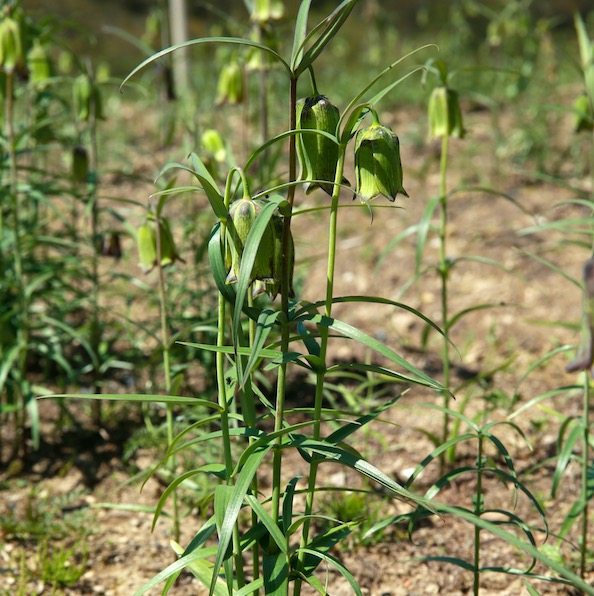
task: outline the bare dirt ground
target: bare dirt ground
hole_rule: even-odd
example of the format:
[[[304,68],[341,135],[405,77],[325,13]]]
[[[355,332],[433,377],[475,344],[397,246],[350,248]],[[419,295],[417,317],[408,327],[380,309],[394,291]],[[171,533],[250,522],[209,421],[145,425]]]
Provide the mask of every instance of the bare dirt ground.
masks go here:
[[[528,368],[551,349],[578,340],[576,330],[554,322],[577,323],[581,315],[581,294],[573,284],[537,259],[548,259],[568,275],[579,279],[588,249],[560,242],[560,233],[522,234],[533,223],[589,214],[574,206],[552,207],[574,194],[553,184],[535,183],[496,153],[488,114],[476,111],[467,118],[468,140],[452,142],[450,188],[489,186],[510,196],[524,211],[502,197],[476,190],[453,195],[449,210],[449,254],[454,258],[481,257],[482,261],[461,260],[451,274],[451,312],[486,303],[496,306],[469,314],[451,332],[460,355],[454,358],[453,384],[511,362],[487,378],[482,389],[475,391],[463,410],[470,418],[486,412],[484,420],[503,421],[523,404],[545,392],[578,381],[563,371],[570,355],[560,354],[523,379]],[[0,504],[0,515],[24,516],[34,500],[64,500],[53,515],[72,520],[83,536],[87,554],[85,571],[73,587],[53,589],[41,582],[28,585],[29,594],[89,594],[127,596],[175,559],[169,546],[171,531],[168,519],[161,519],[151,534],[151,512],[109,507],[104,504],[153,507],[166,485],[153,478],[140,493],[138,482],[128,483],[133,469],[148,469],[158,456],[154,450],[141,450],[132,462],[122,463],[123,445],[131,426],[142,424],[134,410],[128,420],[111,421],[100,431],[85,423],[61,437],[51,431],[59,408],[49,400],[40,405],[43,422],[42,447],[17,474],[4,470]],[[438,275],[429,271],[401,297],[401,290],[414,272],[415,239],[410,235],[386,255],[382,254],[392,238],[418,221],[429,199],[437,193],[439,158],[435,147],[420,142],[416,122],[422,121],[421,113],[396,116],[390,124],[400,133],[408,199],[399,197],[395,207],[376,209],[373,222],[364,208],[342,209],[335,295],[376,295],[404,302],[440,322]],[[409,542],[405,528],[389,528],[378,543],[354,546],[336,552],[370,596],[454,595],[471,593],[472,574],[445,562],[419,560],[423,557],[459,557],[471,561],[473,529],[458,520],[447,518],[423,521]],[[509,450],[522,481],[544,506],[551,533],[556,532],[579,490],[579,466],[571,465],[555,499],[549,498],[554,463],[531,469],[555,454],[559,423],[550,412],[533,406],[514,419],[525,434],[531,447],[507,425],[494,431]],[[424,431],[439,432],[442,417],[434,411],[420,407],[421,403],[441,403],[438,396],[413,388],[384,417],[394,425],[377,424],[356,445],[374,464],[400,482],[434,448]],[[431,337],[427,350],[422,349],[422,323],[398,307],[337,304],[334,315],[380,338],[420,368],[440,378],[439,338]],[[302,299],[313,301],[322,298],[325,276],[326,220],[323,215],[295,217],[294,228]],[[0,546],[0,594],[15,594],[22,564],[34,569],[39,558],[38,541],[22,539],[7,532]],[[543,526],[534,507],[521,495],[515,510],[511,488],[491,478],[486,484],[486,506],[511,510],[535,527]],[[522,577],[487,572],[481,578],[481,595],[513,595],[526,593]],[[484,534],[482,546],[484,565],[522,566],[526,562],[501,541]],[[471,507],[475,475],[458,479],[438,495],[443,502]],[[550,398],[545,405],[566,417],[580,415],[582,399],[578,393]],[[331,358],[365,360],[370,355],[350,342],[335,340]],[[322,466],[321,481],[332,486],[358,482],[352,473]],[[205,593],[193,576],[183,574],[171,593],[179,596]],[[328,590],[334,596],[351,594],[350,586],[333,571],[328,571]],[[187,544],[201,523],[194,510],[182,523],[182,544]],[[469,442],[458,448],[458,465],[473,465],[477,444]],[[438,477],[438,465],[431,465],[414,486],[422,494]],[[570,594],[568,587],[534,580],[540,594]],[[297,456],[288,459],[284,472],[287,478],[306,471],[304,462]],[[436,264],[437,248],[433,234],[424,257],[424,267]],[[381,516],[408,510],[401,502],[385,501]],[[565,556],[576,561],[577,529],[564,549]],[[48,537],[53,551],[73,541],[70,537]],[[298,206],[323,204],[325,196],[302,197]],[[462,389],[452,407],[462,407],[466,390]],[[588,191],[588,180],[572,181]],[[298,395],[307,395],[310,387],[298,388]],[[544,535],[536,532],[537,542],[542,545]],[[345,191],[344,206],[352,205]],[[489,258],[504,268],[487,264]]]

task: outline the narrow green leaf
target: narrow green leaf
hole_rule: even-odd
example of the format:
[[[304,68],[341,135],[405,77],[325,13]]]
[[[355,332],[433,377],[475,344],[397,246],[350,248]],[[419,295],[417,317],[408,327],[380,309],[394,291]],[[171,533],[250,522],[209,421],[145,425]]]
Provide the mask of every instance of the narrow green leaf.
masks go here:
[[[311,555],[317,557],[336,568],[347,581],[356,596],[363,596],[360,587],[353,576],[348,570],[338,559],[327,553],[323,553],[307,548],[298,550],[300,550],[308,555]],[[304,579],[309,582],[311,578],[307,577]],[[315,579],[315,576],[311,576],[312,579]]]
[[[327,18],[314,28],[297,49],[293,48],[293,53],[300,62],[291,64],[294,77],[298,78],[305,70],[311,66],[326,46],[338,32],[348,17],[358,0],[344,0]],[[305,53],[302,53],[303,46],[323,27],[322,32]]]
[[[267,530],[269,535],[273,539],[281,553],[286,556],[288,555],[289,549],[286,536],[283,533],[278,525],[255,497],[251,495],[246,495],[245,499],[248,504],[256,514],[258,518],[263,524]]]
[[[198,559],[191,562],[186,566],[199,580],[204,586],[208,588],[212,580],[212,572],[213,566],[212,562],[202,559]],[[217,578],[215,587],[213,592],[214,596],[227,596],[228,592],[226,585],[220,578]],[[171,545],[175,553],[179,556],[183,554],[184,550],[181,546],[174,541],[171,541]]]
[[[256,323],[256,327],[253,345],[251,346],[248,361],[245,366],[243,372],[243,376],[240,383],[242,387],[246,382],[260,358],[265,357],[264,353],[269,351],[264,349],[264,345],[277,320],[283,313],[270,309],[264,309],[260,314]]]
[[[288,529],[291,527],[293,514],[293,504],[296,486],[301,477],[300,475],[291,479],[285,490],[282,507],[282,519],[283,527],[288,540],[290,536]]]
[[[268,47],[248,39],[229,37],[209,37],[190,40],[179,44],[174,45],[152,55],[136,67],[125,77],[120,86],[120,91],[130,78],[131,78],[141,70],[153,62],[166,55],[179,49],[195,45],[214,43],[241,45],[257,48],[270,54],[283,65],[289,74],[292,72],[289,66],[278,53]]]
[[[303,52],[303,47],[307,33],[307,25],[311,0],[302,0],[299,7],[294,29],[294,37],[291,55],[291,59],[290,64],[294,66],[302,60]]]
[[[366,334],[354,327],[340,320],[320,315],[304,314],[300,318],[329,328],[370,348],[410,372],[414,376],[402,375],[402,378],[413,384],[423,385],[439,391],[447,391],[447,389],[408,362],[387,346],[378,340]]]
[[[289,593],[289,566],[286,554],[281,553],[275,554],[264,553],[262,562],[263,572],[264,588],[266,596],[287,596]]]
[[[213,570],[213,579],[210,589],[213,590],[216,578],[222,565],[227,550],[230,544],[235,524],[244,499],[249,489],[253,478],[262,460],[270,449],[270,445],[252,451],[245,461],[234,486],[224,516],[219,534],[219,544]]]
[[[40,396],[38,399],[55,399],[59,398],[80,399],[101,399],[113,401],[142,402],[153,403],[151,402],[166,403],[173,405],[195,405],[210,408],[220,412],[221,408],[218,404],[204,399],[198,398],[179,396],[151,394],[76,394],[56,394]]]

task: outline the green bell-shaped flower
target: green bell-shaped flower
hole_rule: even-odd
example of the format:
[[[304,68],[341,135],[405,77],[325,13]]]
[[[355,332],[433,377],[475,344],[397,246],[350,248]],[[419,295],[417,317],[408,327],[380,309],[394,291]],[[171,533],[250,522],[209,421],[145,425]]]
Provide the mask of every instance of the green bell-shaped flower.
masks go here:
[[[465,133],[459,101],[458,93],[454,90],[445,86],[439,86],[434,88],[430,97],[428,107],[429,129],[429,139],[441,138],[445,136],[452,137],[462,138]]]
[[[168,220],[163,217],[159,219],[159,226],[153,216],[149,216],[145,222],[137,229],[137,245],[141,269],[146,274],[152,271],[158,264],[158,238],[157,234],[160,233],[161,268],[172,264],[177,261],[185,262],[178,253]]]
[[[398,193],[408,196],[403,186],[403,176],[398,138],[389,127],[381,125],[377,120],[370,126],[360,130],[357,134],[355,145],[355,167],[357,187],[357,192],[363,203],[381,194],[393,202]]]
[[[306,194],[310,193],[316,188],[320,188],[328,194],[332,195],[338,158],[338,143],[324,136],[315,134],[302,134],[297,137],[297,153],[301,167],[301,180],[320,180],[329,182],[307,182],[306,187]],[[340,115],[338,108],[329,102],[324,95],[300,99],[297,104],[297,129],[313,129],[323,131],[335,136]],[[346,185],[349,181],[343,180]]]
[[[17,68],[21,67],[24,62],[23,47],[21,33],[21,29],[17,20],[9,16],[3,16],[0,20],[0,69],[7,73],[11,73]]]
[[[262,210],[262,206],[256,201],[248,197],[236,201],[231,204],[229,211],[230,220],[227,226],[227,264],[228,270],[227,283],[236,283],[239,277],[243,254],[248,235],[258,216]],[[269,283],[274,280],[273,264],[274,256],[274,238],[273,227],[270,222],[261,239],[250,276],[250,283],[256,280]]]

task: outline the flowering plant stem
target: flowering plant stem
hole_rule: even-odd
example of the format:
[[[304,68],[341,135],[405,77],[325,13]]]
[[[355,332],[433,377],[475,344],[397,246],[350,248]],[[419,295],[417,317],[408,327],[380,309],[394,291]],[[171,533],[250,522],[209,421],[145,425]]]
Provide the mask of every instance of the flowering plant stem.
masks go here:
[[[480,518],[483,512],[483,499],[482,486],[485,463],[483,455],[484,439],[482,432],[479,432],[478,437],[477,470],[477,481],[475,495],[474,513],[477,518]],[[474,536],[473,577],[473,592],[474,596],[478,596],[480,589],[480,551],[481,547],[480,540],[481,527],[475,524],[474,531]]]
[[[167,292],[164,272],[162,264],[162,239],[160,218],[157,218],[157,251],[159,298],[160,304],[161,340],[163,356],[163,362],[165,385],[165,391],[167,395],[171,395],[171,380],[170,351],[171,343],[168,325]],[[174,539],[179,543],[180,537],[180,526],[177,493],[175,490],[172,496],[173,520],[173,527]],[[174,438],[173,425],[173,406],[168,402],[166,412],[166,419],[167,441],[169,447],[172,443]],[[168,464],[172,474],[174,475],[176,465],[175,458],[171,457]]]
[[[291,213],[283,217],[281,288],[281,309],[286,317],[281,329],[281,342],[280,349],[282,353],[287,353],[289,349],[290,330],[289,320],[290,266],[288,256],[290,251],[291,233]],[[281,473],[282,463],[282,444],[283,438],[279,434],[273,454],[272,489],[272,516],[274,521],[278,523],[280,510]],[[280,431],[283,427],[285,403],[287,362],[283,362],[278,369],[274,432]],[[290,130],[294,130],[296,126],[297,77],[290,77],[290,116]],[[296,181],[297,163],[295,136],[290,135],[289,140],[289,182]],[[294,201],[295,185],[291,184],[288,188],[287,201],[292,209]]]
[[[17,361],[17,369],[19,382],[16,389],[16,405],[14,416],[15,441],[14,446],[15,455],[23,457],[26,452],[25,430],[28,393],[25,382],[25,372],[30,330],[29,325],[29,307],[22,262],[23,258],[21,242],[21,207],[18,186],[17,154],[15,126],[14,103],[14,84],[15,80],[14,71],[6,72],[5,120],[7,129],[9,161],[9,190],[14,242],[14,276],[19,310],[18,341],[20,348]]]
[[[332,196],[329,223],[327,274],[326,294],[324,312],[325,317],[331,317],[333,301],[338,213],[338,206],[340,191],[339,185],[343,178],[346,148],[346,144],[340,143],[339,148],[335,179]],[[317,371],[314,406],[313,429],[313,440],[319,440],[321,433],[321,417],[323,401],[326,370],[326,361],[329,333],[329,327],[320,325],[320,360],[322,368]],[[299,564],[302,565],[305,557],[304,549],[307,547],[315,494],[318,467],[320,462],[319,458],[313,456],[310,464],[304,519],[299,556]],[[294,585],[294,595],[299,596],[301,587],[301,581],[297,579]]]
[[[580,577],[584,579],[587,565],[587,555],[589,511],[589,472],[590,418],[590,397],[591,391],[589,371],[584,371],[583,376],[584,380],[583,403],[583,451],[581,476],[581,499],[583,506],[583,510],[581,513],[581,521],[582,525],[581,530],[580,557]]]
[[[448,334],[449,330],[448,287],[449,271],[450,267],[447,256],[447,226],[448,222],[447,211],[447,171],[449,135],[442,135],[440,169],[440,214],[439,237],[439,264],[438,269],[441,281],[441,320],[444,333],[443,340],[442,356],[443,378],[442,385],[449,390],[451,376],[450,365],[449,339]],[[450,416],[447,411],[449,405],[450,395],[446,390],[443,394],[445,412],[443,418],[442,441],[446,442],[449,435]],[[441,472],[444,473],[447,452],[444,452],[440,457]]]

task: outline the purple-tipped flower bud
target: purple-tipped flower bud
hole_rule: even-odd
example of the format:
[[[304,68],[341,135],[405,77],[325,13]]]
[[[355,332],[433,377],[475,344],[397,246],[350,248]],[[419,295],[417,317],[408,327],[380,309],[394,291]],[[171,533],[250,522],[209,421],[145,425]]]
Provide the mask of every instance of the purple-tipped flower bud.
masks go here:
[[[377,121],[370,126],[357,132],[355,147],[355,168],[357,183],[357,193],[364,203],[381,194],[393,202],[398,193],[408,196],[403,187],[403,176],[398,138],[389,127],[380,125]]]

